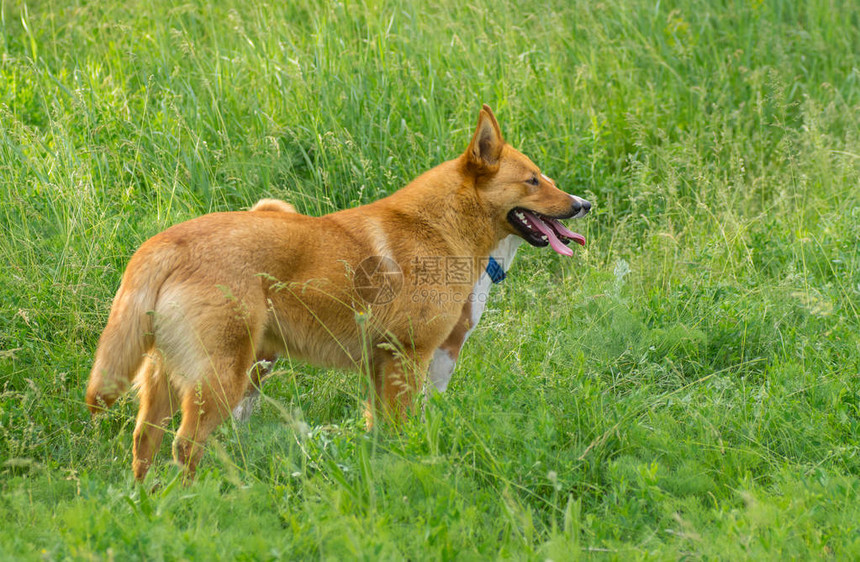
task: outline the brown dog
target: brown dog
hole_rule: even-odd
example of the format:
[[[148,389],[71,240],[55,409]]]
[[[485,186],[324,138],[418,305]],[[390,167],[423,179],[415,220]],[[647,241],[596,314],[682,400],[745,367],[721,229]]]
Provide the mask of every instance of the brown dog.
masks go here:
[[[182,421],[174,442],[174,457],[192,477],[208,436],[241,400],[251,379],[259,376],[257,362],[285,354],[320,366],[357,369],[368,374],[373,389],[367,414],[401,419],[412,405],[435,352],[459,332],[469,332],[470,298],[485,269],[489,254],[505,237],[516,234],[535,246],[551,245],[559,254],[573,255],[565,243],[585,241],[557,221],[586,213],[591,204],[559,190],[525,155],[506,144],[489,106],[480,111],[477,128],[465,153],[428,171],[392,195],[374,203],[320,217],[297,214],[271,200],[255,211],[209,214],[172,227],[145,242],[131,258],[98,345],[85,400],[93,413],[111,405],[135,377],[140,387],[140,404],[134,436],[134,474],[142,480],[151,464],[169,418],[181,408]]]

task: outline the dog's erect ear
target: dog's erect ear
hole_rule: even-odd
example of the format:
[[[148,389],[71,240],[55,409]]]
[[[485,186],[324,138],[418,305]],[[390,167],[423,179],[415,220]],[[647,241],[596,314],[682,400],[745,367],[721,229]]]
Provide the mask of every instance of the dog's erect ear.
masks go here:
[[[500,128],[492,111],[488,105],[484,104],[479,114],[478,123],[473,137],[464,155],[470,164],[480,169],[491,169],[497,167],[504,143]]]

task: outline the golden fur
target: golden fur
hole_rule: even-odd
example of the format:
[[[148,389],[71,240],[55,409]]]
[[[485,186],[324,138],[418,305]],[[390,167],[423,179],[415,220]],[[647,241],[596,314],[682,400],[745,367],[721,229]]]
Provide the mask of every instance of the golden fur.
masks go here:
[[[174,457],[192,477],[208,435],[242,399],[251,378],[258,376],[257,361],[286,354],[316,365],[366,371],[373,384],[368,416],[402,418],[412,405],[434,351],[447,340],[454,345],[468,327],[468,297],[481,271],[478,267],[462,285],[427,279],[421,289],[433,291],[434,299],[415,298],[415,258],[424,256],[484,258],[501,239],[515,232],[505,215],[517,206],[551,216],[572,216],[572,197],[556,188],[527,157],[505,143],[492,111],[484,105],[472,140],[462,156],[431,169],[394,194],[370,204],[316,218],[299,214],[284,201],[264,200],[247,212],[212,213],[174,226],[146,241],[131,258],[113,303],[107,325],[100,339],[85,399],[93,413],[112,404],[135,377],[140,389],[140,406],[134,436],[134,474],[142,480],[159,446],[167,420],[180,408],[183,418],[174,442]],[[404,288],[390,303],[370,305],[357,296],[352,279],[359,264],[368,256],[384,256],[400,265]],[[525,179],[539,175],[539,185],[526,184]]]

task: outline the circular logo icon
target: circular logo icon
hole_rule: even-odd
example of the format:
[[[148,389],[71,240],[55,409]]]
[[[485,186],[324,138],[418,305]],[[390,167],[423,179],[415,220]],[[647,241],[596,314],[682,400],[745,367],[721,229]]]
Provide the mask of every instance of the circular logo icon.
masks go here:
[[[377,305],[389,303],[395,299],[402,289],[403,283],[403,273],[398,264],[392,259],[382,256],[372,256],[360,262],[355,272],[353,283],[359,297],[367,303]]]

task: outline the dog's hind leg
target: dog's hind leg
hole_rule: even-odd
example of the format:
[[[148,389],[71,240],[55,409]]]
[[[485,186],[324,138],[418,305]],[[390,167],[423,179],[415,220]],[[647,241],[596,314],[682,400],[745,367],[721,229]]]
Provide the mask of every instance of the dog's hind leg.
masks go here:
[[[185,467],[185,480],[192,479],[210,433],[227,418],[243,397],[254,369],[256,350],[260,349],[266,314],[265,301],[257,279],[247,278],[231,287],[218,286],[202,288],[187,284],[174,286],[162,292],[156,312],[156,340],[170,374],[170,379],[179,397],[182,419],[173,444],[173,456],[176,462]]]
[[[233,418],[238,422],[243,423],[247,423],[259,403],[263,384],[270,374],[272,364],[275,358],[268,358],[257,361],[249,376],[250,382],[243,398],[239,404],[233,409],[232,414]]]
[[[152,350],[146,360],[139,375],[140,389],[140,404],[133,439],[133,469],[136,480],[142,481],[150,467],[161,443],[166,425],[178,408],[178,400],[165,372],[162,359],[156,350]]]
[[[186,388],[181,399],[182,421],[173,444],[174,459],[186,468],[186,480],[192,479],[199,461],[204,451],[205,442],[213,430],[223,421],[229,417],[232,410],[239,404],[249,383],[248,371],[252,368],[253,362],[252,346],[246,336],[246,341],[241,346],[225,345],[225,349],[231,349],[235,352],[231,355],[223,354],[209,356],[206,376],[201,377]]]

